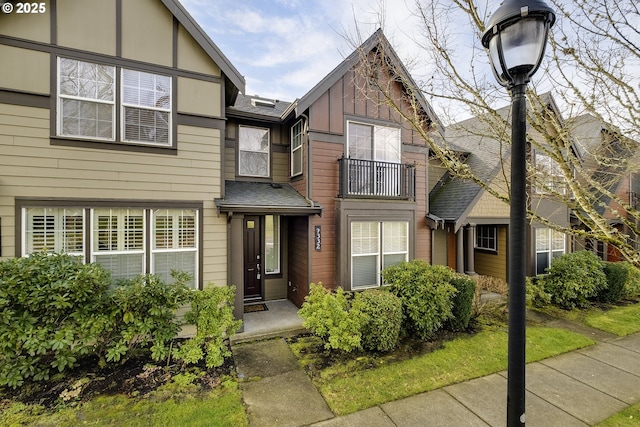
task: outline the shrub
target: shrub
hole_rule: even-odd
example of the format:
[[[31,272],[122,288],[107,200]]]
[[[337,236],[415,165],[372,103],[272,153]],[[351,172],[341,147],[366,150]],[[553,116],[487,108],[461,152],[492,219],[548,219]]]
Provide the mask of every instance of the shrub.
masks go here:
[[[450,282],[458,292],[453,296],[452,317],[448,322],[448,327],[452,330],[456,331],[467,330],[472,314],[476,287],[476,283],[472,278],[462,274],[456,273]]]
[[[421,339],[428,339],[439,329],[443,326],[444,322],[452,316],[453,297],[457,291],[451,282],[455,272],[446,266],[436,265],[432,266],[423,260],[414,260],[410,262],[404,262],[385,268],[382,273],[385,283],[390,284],[390,291],[400,298],[403,304],[403,328],[405,332],[410,333],[415,332]]]
[[[608,262],[603,262],[602,265],[603,271],[606,277],[607,286],[598,293],[597,298],[599,301],[607,303],[616,303],[622,299],[629,274],[627,266],[620,263]]]
[[[545,292],[550,294],[552,303],[566,309],[577,307],[588,307],[590,299],[596,297],[607,285],[606,276],[602,270],[601,261],[596,255],[588,251],[581,251],[573,253],[566,254],[554,260],[547,270],[548,274],[540,279]]]
[[[629,298],[635,298],[640,297],[640,269],[639,269],[629,262],[626,261],[619,264],[627,266],[628,275],[627,279],[625,283],[624,292],[624,297]]]
[[[350,315],[349,304],[346,295],[342,289],[338,288],[336,292],[332,292],[326,289],[320,284],[310,283],[310,292],[298,313],[304,319],[303,326],[319,336],[325,343],[325,348],[350,352],[361,348],[361,327],[365,320],[363,316],[355,312]]]
[[[526,283],[525,281],[526,291],[526,298],[528,303],[535,307],[544,307],[551,304],[551,295],[545,291],[542,281],[539,279],[543,276],[539,277],[526,277]]]
[[[169,354],[169,345],[180,329],[180,323],[174,313],[179,307],[188,302],[191,292],[185,284],[188,280],[189,276],[183,273],[173,273],[175,283],[166,285],[161,279],[154,275],[144,275],[131,279],[122,280],[117,286],[108,293],[108,303],[104,310],[107,314],[104,327],[104,333],[100,335],[98,353],[102,363],[109,362],[123,362],[133,356],[136,349],[151,344],[151,358],[156,361],[166,359]]]
[[[188,323],[196,325],[196,335],[185,342],[173,353],[174,357],[188,364],[196,363],[205,358],[206,366],[210,368],[220,366],[224,363],[225,358],[232,355],[225,341],[239,330],[242,321],[234,319],[233,306],[235,291],[235,287],[223,287],[211,287],[201,291],[196,291],[192,293],[191,308],[185,315],[185,319]]]
[[[364,322],[361,328],[361,341],[363,349],[385,352],[394,349],[398,344],[400,332],[402,324],[402,301],[392,293],[381,290],[366,290],[356,294],[352,306],[352,313],[360,312],[364,318]]]
[[[21,385],[25,379],[48,380],[52,368],[60,372],[75,365],[78,358],[91,352],[97,339],[103,328],[104,292],[110,284],[110,274],[97,264],[83,264],[78,258],[67,255],[38,252],[26,258],[15,258],[0,262],[0,385],[14,388]]]

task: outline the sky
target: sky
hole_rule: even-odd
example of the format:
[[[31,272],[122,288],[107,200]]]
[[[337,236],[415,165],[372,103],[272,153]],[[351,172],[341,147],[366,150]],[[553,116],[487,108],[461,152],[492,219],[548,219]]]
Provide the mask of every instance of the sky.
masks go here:
[[[380,27],[380,15],[384,16],[383,31],[406,66],[417,53],[415,43],[409,42],[419,27],[410,10],[412,0],[342,0],[180,0],[184,6],[246,80],[246,94],[287,101],[292,101],[301,97],[341,62],[356,48],[349,40],[365,40]]]

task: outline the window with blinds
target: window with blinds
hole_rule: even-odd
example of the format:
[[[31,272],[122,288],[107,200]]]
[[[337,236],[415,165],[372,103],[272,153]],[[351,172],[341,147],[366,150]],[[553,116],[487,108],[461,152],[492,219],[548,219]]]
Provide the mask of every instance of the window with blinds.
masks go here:
[[[197,210],[167,209],[154,209],[152,213],[152,232],[151,267],[155,274],[159,276],[167,283],[172,283],[174,278],[170,275],[173,270],[183,271],[191,275],[196,283],[198,273],[197,268],[198,263],[197,258],[198,251],[197,242]]]
[[[61,57],[58,60],[58,136],[83,138],[110,141],[128,142],[166,146],[171,146],[172,88],[172,80],[169,76]],[[116,88],[119,83],[121,95],[118,108],[116,108]],[[121,127],[119,134],[115,131],[117,122]]]
[[[24,227],[23,252],[26,254],[39,251],[56,252],[63,252],[80,256],[84,256],[84,218],[82,209],[70,208],[46,208],[34,207],[24,209]]]

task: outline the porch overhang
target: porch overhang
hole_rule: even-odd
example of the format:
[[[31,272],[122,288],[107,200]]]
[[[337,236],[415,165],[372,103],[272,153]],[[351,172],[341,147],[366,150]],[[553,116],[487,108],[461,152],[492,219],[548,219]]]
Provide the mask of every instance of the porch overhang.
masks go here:
[[[221,199],[214,199],[218,213],[239,213],[268,215],[301,216],[322,215],[322,206],[304,197],[288,184],[234,181],[225,181],[225,197]]]

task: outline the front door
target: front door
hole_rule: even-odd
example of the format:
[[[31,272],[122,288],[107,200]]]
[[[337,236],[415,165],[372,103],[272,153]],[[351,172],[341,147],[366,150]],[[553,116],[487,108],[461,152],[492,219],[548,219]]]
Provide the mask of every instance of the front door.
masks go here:
[[[256,216],[246,216],[244,219],[244,300],[259,299],[262,297],[261,288],[261,244],[260,218]]]

